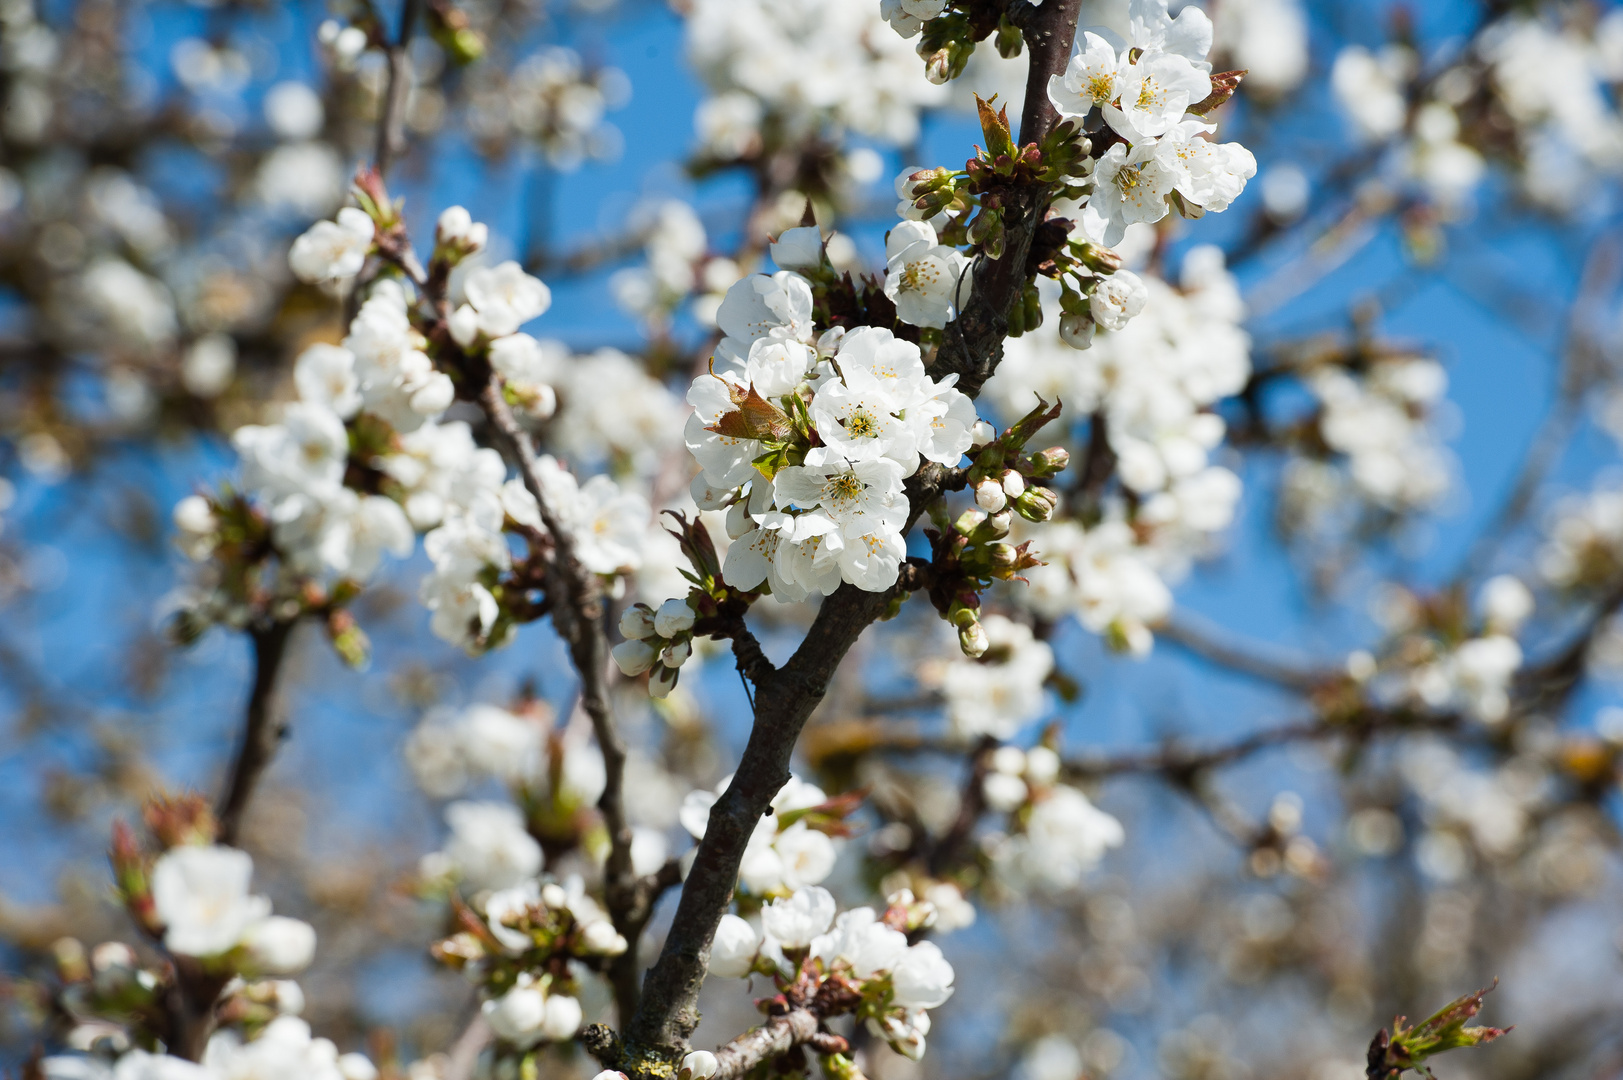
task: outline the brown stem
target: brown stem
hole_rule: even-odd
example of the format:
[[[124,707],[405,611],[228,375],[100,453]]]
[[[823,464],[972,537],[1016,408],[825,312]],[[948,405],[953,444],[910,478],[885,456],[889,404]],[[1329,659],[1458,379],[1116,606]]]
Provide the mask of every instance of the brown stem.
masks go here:
[[[743,1034],[717,1051],[718,1070],[712,1080],[736,1080],[761,1063],[775,1059],[796,1046],[812,1041],[818,1033],[819,1020],[809,1008],[798,1008],[769,1020],[761,1026]]]
[[[260,778],[287,732],[287,723],[276,708],[274,699],[278,675],[284,659],[288,640],[297,620],[278,620],[266,627],[251,629],[250,634],[255,656],[255,678],[246,708],[244,729],[228,784],[218,803],[218,841],[224,844],[237,845],[244,814]]]
[[[864,629],[885,611],[892,593],[872,593],[846,583],[824,602],[806,638],[782,669],[760,672],[751,733],[732,784],[712,808],[706,833],[701,840],[661,955],[644,980],[642,1003],[625,1032],[630,1067],[638,1070],[644,1057],[671,1061],[684,1050],[699,1018],[697,1004],[714,933],[731,900],[743,851],[754,828],[789,775],[789,762],[802,728],[822,698],[838,665]],[[973,398],[1000,361],[1008,311],[1025,282],[1025,265],[1032,234],[1046,209],[1046,195],[1039,188],[1016,192],[1008,216],[1004,257],[979,263],[974,295],[957,321],[949,325],[936,360],[936,374],[959,373],[959,388]],[[1080,0],[1051,0],[1030,12],[1024,34],[1032,49],[1028,84],[1040,84],[1045,97],[1048,76],[1063,72],[1074,33]],[[951,479],[948,470],[929,464],[909,479],[910,526]],[[1022,121],[1021,142],[1041,141],[1054,121],[1053,111],[1033,102],[1028,91],[1028,114]]]
[[[1265,750],[1294,743],[1326,741],[1341,738],[1365,741],[1385,735],[1422,731],[1455,731],[1462,725],[1459,715],[1414,713],[1403,710],[1379,711],[1369,710],[1343,720],[1321,718],[1264,729],[1227,744],[1196,750],[1173,742],[1151,750],[1133,751],[1111,757],[1084,758],[1065,764],[1063,772],[1068,779],[1083,781],[1130,774],[1159,774],[1179,784],[1189,784],[1192,778],[1215,768],[1234,763]]]
[[[1183,611],[1156,628],[1156,634],[1194,654],[1226,668],[1299,693],[1311,693],[1339,674],[1333,670],[1317,670],[1287,663],[1264,654],[1258,644],[1239,644],[1232,632]]]
[[[387,50],[389,74],[383,110],[379,120],[374,157],[375,167],[380,177],[385,176],[394,158],[404,151],[406,144],[404,129],[406,104],[411,88],[409,46],[423,7],[423,0],[404,0],[398,39]]]
[[[631,859],[632,832],[624,810],[623,791],[627,751],[614,720],[608,697],[608,647],[604,625],[605,606],[597,580],[575,557],[575,540],[549,505],[540,481],[535,450],[528,434],[519,426],[501,391],[499,379],[493,374],[478,396],[483,409],[516,458],[526,487],[536,499],[542,520],[554,543],[554,556],[548,571],[548,588],[554,628],[566,642],[581,681],[581,706],[591,720],[605,763],[606,783],[598,805],[612,844],[605,868],[605,901],[617,931],[628,940],[628,950],[611,965],[610,976],[622,1025],[637,1011],[639,962],[637,942],[647,918]]]

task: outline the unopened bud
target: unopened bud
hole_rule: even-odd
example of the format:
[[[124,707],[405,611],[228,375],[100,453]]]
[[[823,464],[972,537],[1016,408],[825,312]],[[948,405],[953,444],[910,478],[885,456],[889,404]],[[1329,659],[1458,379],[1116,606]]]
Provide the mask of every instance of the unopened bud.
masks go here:
[[[657,654],[655,648],[646,641],[639,639],[630,639],[614,647],[611,654],[615,662],[625,676],[632,677],[647,671],[653,666]]]
[[[678,1076],[680,1080],[708,1080],[716,1074],[719,1069],[719,1062],[715,1054],[709,1051],[699,1050],[688,1053],[682,1060]]]
[[[928,81],[936,85],[944,85],[951,78],[951,60],[949,51],[943,48],[926,58],[926,76]]]
[[[654,611],[647,605],[639,603],[625,610],[619,619],[619,631],[625,640],[642,640],[655,635]]]
[[[463,304],[449,315],[447,321],[448,330],[453,340],[460,346],[465,349],[471,346],[479,335],[479,322],[478,313],[469,304]]]
[[[980,622],[976,621],[970,626],[964,628],[959,631],[959,641],[962,652],[970,658],[978,658],[986,653],[990,646],[989,640]]]
[[[1061,316],[1059,327],[1059,336],[1066,345],[1079,350],[1085,350],[1091,346],[1094,328],[1091,318],[1085,315],[1068,313]]]
[[[649,694],[656,699],[667,698],[674,688],[679,678],[679,670],[655,664],[649,683]]]
[[[655,613],[654,624],[656,632],[660,637],[668,639],[692,628],[696,620],[696,613],[683,596],[666,600]]]
[[[550,909],[560,910],[568,906],[568,894],[563,888],[555,883],[547,883],[540,889],[540,897],[544,905]]]
[[[1024,477],[1016,470],[1010,469],[1004,471],[1000,478],[1002,488],[1009,499],[1017,499],[1026,489]]]
[[[587,951],[600,955],[610,956],[623,954],[628,947],[625,938],[617,932],[609,921],[600,919],[587,924],[582,930],[582,942]]]
[[[1024,492],[1014,503],[1014,508],[1022,517],[1034,522],[1041,522],[1049,520],[1057,508],[1058,499],[1056,493],[1045,487],[1033,487]]]
[[[995,480],[989,478],[977,484],[975,488],[975,501],[978,506],[989,513],[996,513],[1003,510],[1007,504],[1007,496],[1001,485]]]
[[[437,222],[436,233],[436,254],[452,264],[483,248],[488,240],[488,227],[482,223],[474,222],[466,208],[459,206],[452,206],[443,211]]]
[[[1070,459],[1069,452],[1061,447],[1051,447],[1032,456],[1032,466],[1035,475],[1042,477],[1054,475],[1068,467]]]
[[[677,668],[683,665],[692,653],[691,640],[682,640],[671,644],[662,651],[660,657],[660,662],[670,668]]]
[[[993,441],[996,437],[996,428],[985,420],[977,420],[971,430],[971,445],[973,449],[978,449]]]
[[[1007,508],[997,513],[989,516],[973,537],[978,542],[1001,539],[1009,534],[1012,524],[1012,512]]]
[[[1083,264],[1096,272],[1109,274],[1120,270],[1123,265],[1122,256],[1112,248],[1087,243],[1082,245],[1079,257]]]
[[[1019,562],[1019,554],[1014,546],[1005,542],[997,542],[986,547],[987,560],[993,576],[1005,580],[1013,576]]]

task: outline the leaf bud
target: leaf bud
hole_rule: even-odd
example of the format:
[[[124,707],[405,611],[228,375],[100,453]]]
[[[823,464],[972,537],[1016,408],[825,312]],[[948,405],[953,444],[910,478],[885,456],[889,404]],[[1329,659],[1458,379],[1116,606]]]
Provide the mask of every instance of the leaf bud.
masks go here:
[[[1040,486],[1028,489],[1014,501],[1014,507],[1021,516],[1033,522],[1041,522],[1049,520],[1057,507],[1057,495],[1051,490]]]
[[[1031,463],[1033,476],[1045,477],[1054,475],[1068,467],[1070,456],[1069,452],[1061,447],[1050,447],[1032,456]]]

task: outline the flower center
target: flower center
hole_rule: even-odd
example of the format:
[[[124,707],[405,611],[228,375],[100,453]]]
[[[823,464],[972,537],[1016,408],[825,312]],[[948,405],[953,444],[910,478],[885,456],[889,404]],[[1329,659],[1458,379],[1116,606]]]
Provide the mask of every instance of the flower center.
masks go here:
[[[1160,104],[1164,95],[1157,80],[1152,77],[1147,77],[1142,81],[1140,91],[1136,103],[1136,107],[1141,110],[1146,110]]]
[[[873,414],[864,409],[859,408],[854,410],[844,421],[843,426],[847,434],[853,438],[873,438],[877,436],[879,424]]]
[[[854,501],[862,492],[864,485],[855,473],[843,473],[829,478],[824,490],[824,499],[833,504],[844,504]]]
[[[1090,77],[1087,82],[1089,95],[1096,101],[1109,101],[1113,96],[1113,80],[1111,74],[1107,72],[1103,72]]]

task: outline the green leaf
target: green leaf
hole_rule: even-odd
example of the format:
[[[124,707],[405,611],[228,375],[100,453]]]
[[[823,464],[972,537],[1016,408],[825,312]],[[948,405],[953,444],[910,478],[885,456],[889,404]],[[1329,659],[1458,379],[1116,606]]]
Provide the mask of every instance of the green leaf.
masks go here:
[[[1016,155],[1008,119],[1006,106],[999,111],[994,112],[993,105],[996,99],[996,94],[991,100],[983,99],[976,93],[975,98],[981,124],[986,142],[986,151],[994,162],[1001,155],[1005,155],[1012,159]]]

